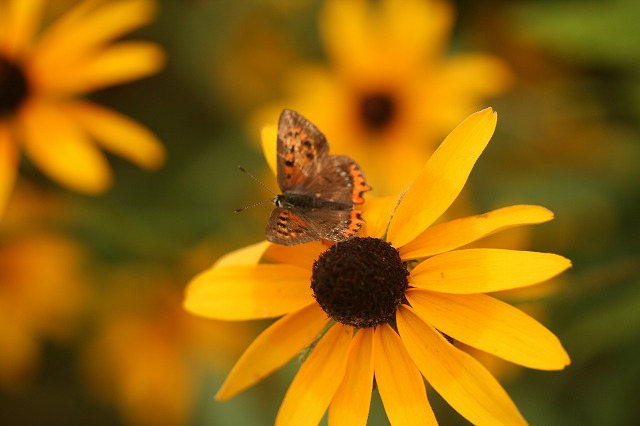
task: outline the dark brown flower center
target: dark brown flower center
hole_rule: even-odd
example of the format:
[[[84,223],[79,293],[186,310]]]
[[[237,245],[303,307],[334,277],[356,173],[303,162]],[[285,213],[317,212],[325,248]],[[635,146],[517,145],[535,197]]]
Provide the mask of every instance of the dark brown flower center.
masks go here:
[[[19,66],[1,56],[0,57],[0,116],[8,115],[14,113],[21,103],[29,95],[29,89],[27,80],[23,72]]]
[[[404,294],[408,287],[408,270],[391,244],[376,238],[360,238],[356,237],[335,245],[321,255],[314,263],[311,284],[315,299],[326,313],[335,321],[360,328],[372,327],[389,322],[392,318],[399,304],[405,300]]]
[[[395,117],[396,113],[396,104],[394,99],[390,94],[384,93],[374,93],[363,96],[360,100],[359,108],[361,117],[367,128],[372,131],[380,131],[387,127]]]

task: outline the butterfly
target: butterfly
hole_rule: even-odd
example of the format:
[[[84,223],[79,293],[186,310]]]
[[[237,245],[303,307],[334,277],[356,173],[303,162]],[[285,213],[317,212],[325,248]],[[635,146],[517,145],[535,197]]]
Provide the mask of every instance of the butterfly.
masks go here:
[[[277,142],[277,181],[282,193],[272,200],[275,205],[266,227],[266,238],[271,242],[283,245],[294,245],[322,239],[337,242],[343,241],[355,236],[364,223],[361,215],[362,211],[353,207],[364,202],[363,193],[372,189],[366,183],[363,173],[357,163],[349,157],[329,154],[329,145],[323,133],[306,118],[292,110],[283,110],[279,119]]]

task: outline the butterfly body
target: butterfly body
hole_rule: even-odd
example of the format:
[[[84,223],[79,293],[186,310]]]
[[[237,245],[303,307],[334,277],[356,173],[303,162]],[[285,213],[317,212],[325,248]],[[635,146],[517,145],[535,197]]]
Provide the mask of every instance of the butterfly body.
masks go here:
[[[293,245],[323,239],[335,242],[343,241],[356,235],[363,223],[360,210],[354,209],[355,205],[364,203],[363,193],[371,189],[366,183],[362,171],[354,160],[346,156],[329,155],[329,146],[324,135],[308,120],[294,111],[284,109],[279,122],[277,148],[277,163],[278,183],[282,193],[273,199],[275,206],[266,228],[267,239],[272,242],[285,245]]]
[[[324,200],[320,198],[301,193],[286,192],[276,196],[273,201],[274,205],[287,209],[306,209],[310,210],[319,209],[346,210],[350,210],[354,207],[348,204],[336,202],[331,200]]]

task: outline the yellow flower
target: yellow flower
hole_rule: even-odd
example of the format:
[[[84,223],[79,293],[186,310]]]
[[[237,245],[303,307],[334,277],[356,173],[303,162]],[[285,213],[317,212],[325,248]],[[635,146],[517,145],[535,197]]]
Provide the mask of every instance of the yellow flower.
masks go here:
[[[98,298],[98,322],[80,358],[82,371],[93,394],[105,402],[114,404],[120,411],[126,425],[184,425],[193,423],[193,414],[202,377],[209,377],[212,372],[217,378],[232,365],[233,360],[250,341],[250,329],[245,322],[233,324],[204,320],[189,315],[181,309],[181,293],[176,285],[179,280],[166,269],[157,267],[115,268],[111,264],[108,269],[97,274],[108,284]]]
[[[46,353],[42,347],[44,342],[54,342],[62,346],[70,345],[78,335],[88,304],[89,296],[85,271],[87,264],[87,253],[79,242],[51,228],[53,223],[58,224],[69,217],[69,207],[54,193],[27,186],[22,182],[5,215],[0,232],[0,388],[12,390],[21,389],[32,379]]]
[[[117,112],[80,99],[79,96],[90,91],[137,79],[157,72],[164,63],[164,54],[156,44],[138,41],[121,41],[113,44],[113,40],[151,20],[156,8],[153,0],[123,0],[101,3],[90,1],[81,2],[46,28],[42,33],[38,32],[46,2],[42,0],[9,0],[0,2],[0,215],[3,210],[16,178],[20,149],[24,151],[31,161],[51,178],[72,189],[88,193],[104,191],[110,185],[111,173],[107,161],[98,146],[130,160],[143,167],[155,168],[164,160],[164,150],[157,138],[146,128]]]
[[[401,190],[420,169],[442,138],[467,115],[477,110],[482,99],[504,93],[512,78],[504,62],[488,54],[472,53],[444,55],[453,21],[453,11],[449,4],[438,0],[382,0],[378,2],[363,0],[326,0],[320,20],[320,37],[328,58],[328,65],[294,65],[285,80],[286,99],[268,106],[258,112],[255,121],[258,126],[274,121],[284,106],[300,112],[323,130],[336,154],[347,154],[358,160],[377,194],[394,194]]]
[[[435,418],[428,402],[422,375],[454,409],[474,424],[525,424],[512,400],[488,370],[452,342],[459,341],[519,365],[544,370],[563,369],[570,361],[557,338],[538,322],[517,309],[484,293],[524,287],[549,279],[570,266],[570,261],[555,254],[499,249],[459,249],[467,244],[507,227],[549,221],[553,214],[542,207],[525,205],[507,207],[479,215],[433,225],[460,193],[472,168],[494,132],[497,117],[490,108],[471,115],[448,136],[398,201],[391,198],[367,200],[365,214],[367,222],[361,236],[328,248],[319,242],[289,248],[262,242],[228,254],[192,280],[187,288],[184,305],[192,314],[221,320],[240,320],[281,317],[248,346],[216,396],[226,400],[279,368],[306,348],[309,353],[288,390],[278,414],[277,424],[317,424],[329,407],[329,425],[366,425],[374,378],[390,422],[395,425],[435,424]],[[267,155],[275,153],[274,141]]]

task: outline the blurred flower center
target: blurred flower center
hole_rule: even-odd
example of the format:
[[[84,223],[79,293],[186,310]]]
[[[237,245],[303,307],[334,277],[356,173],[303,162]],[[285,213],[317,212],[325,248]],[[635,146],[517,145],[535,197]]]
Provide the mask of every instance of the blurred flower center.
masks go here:
[[[12,62],[0,56],[0,116],[7,115],[15,112],[22,101],[27,97],[29,92],[28,83],[24,74],[18,66]]]
[[[396,105],[392,96],[386,93],[376,93],[363,96],[360,100],[360,104],[359,106],[361,117],[367,128],[372,131],[379,131],[387,127],[394,117],[396,113]]]
[[[311,284],[315,299],[325,312],[335,321],[360,328],[367,328],[386,323],[392,318],[399,304],[404,301],[404,294],[408,287],[408,272],[397,251],[388,243],[375,237],[360,238],[356,237],[335,245],[321,255],[314,263]]]

